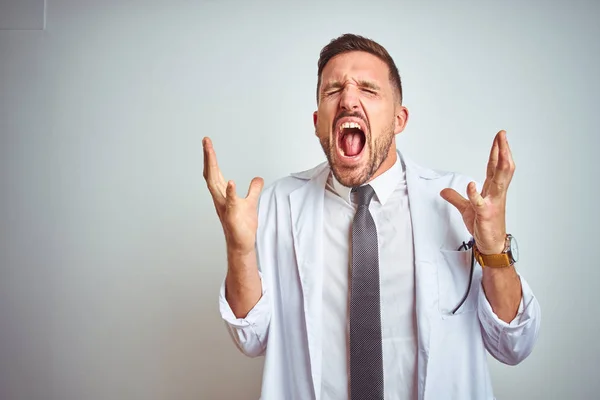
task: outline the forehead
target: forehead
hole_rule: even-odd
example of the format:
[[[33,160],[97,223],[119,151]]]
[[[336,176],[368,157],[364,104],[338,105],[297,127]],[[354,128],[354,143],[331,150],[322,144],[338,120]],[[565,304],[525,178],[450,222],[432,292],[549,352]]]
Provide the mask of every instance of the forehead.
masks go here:
[[[322,75],[323,82],[332,81],[344,81],[350,79],[368,80],[383,83],[389,80],[389,69],[386,63],[376,56],[369,53],[356,51],[341,54],[334,57],[329,61],[323,70]]]

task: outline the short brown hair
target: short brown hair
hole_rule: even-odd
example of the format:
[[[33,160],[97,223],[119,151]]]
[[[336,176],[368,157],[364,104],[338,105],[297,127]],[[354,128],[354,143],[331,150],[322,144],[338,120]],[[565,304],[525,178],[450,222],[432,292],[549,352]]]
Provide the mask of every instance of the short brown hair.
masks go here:
[[[385,48],[375,41],[356,34],[345,34],[333,39],[321,50],[318,62],[317,104],[319,101],[319,95],[322,73],[327,63],[334,57],[341,54],[353,51],[361,51],[369,53],[377,57],[386,63],[389,69],[390,80],[392,84],[398,92],[400,104],[403,96],[401,80],[398,69],[394,61]]]

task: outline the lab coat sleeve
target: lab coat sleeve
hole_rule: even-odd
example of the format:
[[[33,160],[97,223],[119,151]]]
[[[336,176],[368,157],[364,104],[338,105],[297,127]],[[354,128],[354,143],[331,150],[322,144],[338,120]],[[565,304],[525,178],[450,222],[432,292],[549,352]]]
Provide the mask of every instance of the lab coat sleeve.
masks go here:
[[[496,360],[508,365],[517,365],[532,353],[540,328],[541,312],[539,304],[531,289],[523,277],[520,277],[522,290],[522,297],[517,316],[509,323],[502,321],[493,311],[491,305],[487,299],[482,286],[478,297],[478,315],[480,320],[485,347]]]
[[[219,297],[220,313],[231,336],[238,349],[244,354],[250,357],[256,357],[264,354],[266,348],[268,329],[270,318],[269,295],[261,272],[259,272],[262,288],[262,295],[258,302],[249,312],[245,318],[237,318],[233,312],[225,296],[225,281],[222,283]]]

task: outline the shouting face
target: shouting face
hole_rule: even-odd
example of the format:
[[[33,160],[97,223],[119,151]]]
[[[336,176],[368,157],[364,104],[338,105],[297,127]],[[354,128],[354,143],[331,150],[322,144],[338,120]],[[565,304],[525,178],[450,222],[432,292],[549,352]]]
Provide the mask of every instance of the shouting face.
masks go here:
[[[314,114],[314,121],[316,132],[334,175],[341,184],[348,187],[355,187],[371,180],[391,167],[396,160],[395,135],[403,130],[408,117],[408,111],[401,104],[398,92],[390,81],[389,69],[385,62],[370,53],[354,51],[335,56],[327,64],[323,70],[320,84],[318,109]]]

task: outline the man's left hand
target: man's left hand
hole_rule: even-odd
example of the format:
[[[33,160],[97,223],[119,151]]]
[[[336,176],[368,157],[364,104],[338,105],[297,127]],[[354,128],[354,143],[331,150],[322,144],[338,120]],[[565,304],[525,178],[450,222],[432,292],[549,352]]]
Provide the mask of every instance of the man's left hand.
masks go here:
[[[475,240],[478,250],[484,254],[501,254],[505,248],[506,228],[505,211],[506,207],[507,191],[515,170],[515,165],[508,144],[505,131],[501,130],[495,137],[490,153],[485,181],[481,193],[478,193],[475,182],[470,182],[467,187],[468,200],[452,189],[448,188],[441,191],[441,196],[450,203],[456,207],[461,214],[467,228]],[[508,323],[516,317],[522,297],[520,279],[513,265],[506,268],[485,268],[483,274],[482,281],[484,292],[493,310],[499,318]]]
[[[468,200],[452,188],[447,188],[441,191],[441,196],[450,203],[456,207],[461,214],[467,228],[475,240],[478,250],[483,254],[499,254],[504,250],[506,234],[506,223],[505,216],[507,191],[515,170],[515,166],[507,140],[505,131],[501,130],[496,135],[491,149],[487,169],[486,179],[480,194],[477,190],[475,182],[470,182],[467,187]]]

